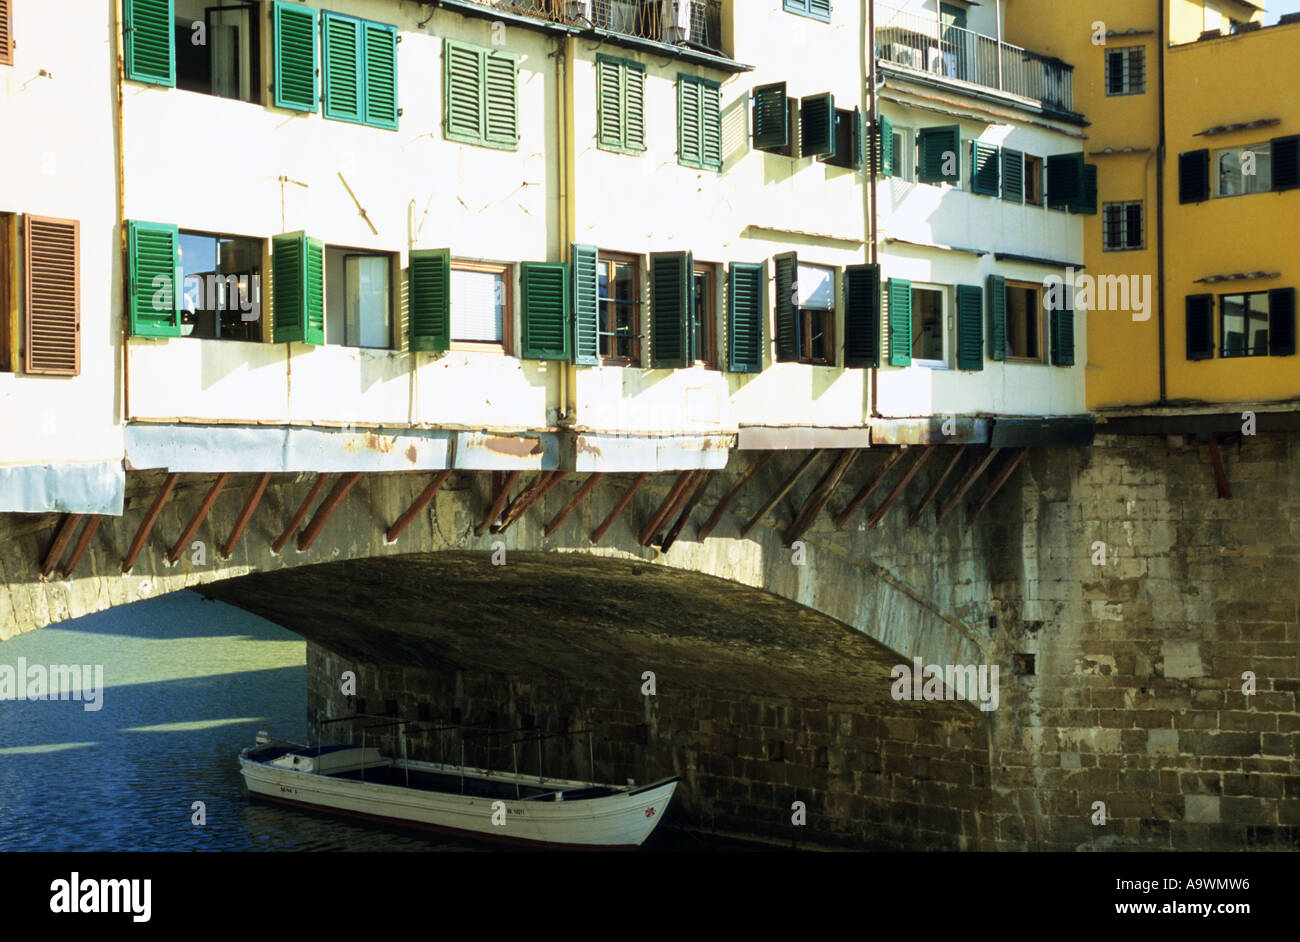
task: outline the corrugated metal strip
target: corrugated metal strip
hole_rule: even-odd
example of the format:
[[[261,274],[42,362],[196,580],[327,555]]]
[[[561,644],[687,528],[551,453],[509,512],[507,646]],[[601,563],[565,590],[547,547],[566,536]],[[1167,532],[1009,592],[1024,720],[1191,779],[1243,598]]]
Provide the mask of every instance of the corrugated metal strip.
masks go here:
[[[39,513],[59,512],[119,516],[123,513],[125,474],[120,461],[0,466],[0,512]]]

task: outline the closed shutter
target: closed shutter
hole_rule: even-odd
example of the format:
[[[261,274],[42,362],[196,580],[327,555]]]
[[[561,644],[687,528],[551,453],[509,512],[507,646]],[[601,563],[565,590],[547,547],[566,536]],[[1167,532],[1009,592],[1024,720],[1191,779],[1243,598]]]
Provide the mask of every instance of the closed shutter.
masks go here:
[[[701,137],[701,86],[697,83],[679,75],[678,86],[678,150],[679,164],[702,169],[703,145]]]
[[[721,150],[721,118],[720,87],[713,83],[701,82],[701,136],[703,147],[703,169],[720,171],[722,167]]]
[[[1084,198],[1085,176],[1084,153],[1050,155],[1047,159],[1047,201],[1049,206],[1060,208],[1067,207]]]
[[[879,118],[877,133],[878,163],[877,169],[883,176],[895,176],[895,160],[892,121],[882,114]]]
[[[1006,312],[1006,294],[1005,277],[997,275],[989,275],[987,280],[989,327],[989,359],[1003,362],[1006,358],[1007,331]]]
[[[1082,214],[1095,214],[1097,210],[1097,166],[1090,164],[1085,164],[1083,168],[1083,184],[1082,189],[1078,197],[1070,202],[1068,207],[1072,212]]]
[[[756,373],[762,370],[763,319],[763,265],[751,263],[733,263],[729,266],[727,300],[728,340],[728,367],[731,372]]]
[[[571,245],[572,313],[573,323],[573,362],[578,365],[599,365],[599,300],[598,251],[595,246],[576,244]]]
[[[523,341],[521,355],[525,359],[568,360],[571,354],[571,342],[569,316],[569,266],[563,263],[523,262],[521,266],[521,284]]]
[[[681,368],[690,366],[694,360],[691,324],[694,300],[693,258],[690,252],[673,253],[650,253],[651,343],[651,368]]]
[[[801,320],[796,303],[796,295],[798,263],[797,253],[784,253],[774,257],[776,358],[780,362],[799,361],[801,354]]]
[[[1023,152],[1003,147],[1001,152],[1002,186],[1002,198],[1007,201],[1019,203],[1023,203],[1025,197],[1024,188],[1024,173],[1025,165]]]
[[[444,45],[444,132],[447,139],[470,143],[481,143],[483,138],[483,109],[482,96],[483,58],[482,51],[447,40]]]
[[[178,229],[174,225],[129,221],[128,226],[128,291],[130,299],[130,331],[132,336],[151,337],[177,337],[181,336],[179,298],[180,293],[175,282],[178,254]]]
[[[125,69],[127,78],[134,81],[165,86],[175,86],[176,75],[173,30],[173,0],[124,0],[124,21]]]
[[[0,0],[0,64],[13,65],[13,46],[12,23],[10,0]]]
[[[325,117],[344,121],[361,122],[364,118],[364,105],[360,91],[363,71],[361,25],[359,21],[326,11],[322,15],[323,113]]]
[[[918,136],[919,157],[918,180],[925,183],[957,182],[960,178],[960,163],[959,156],[960,126],[944,126],[920,129]],[[944,174],[945,169],[950,169],[951,173]]]
[[[829,92],[802,98],[800,102],[800,157],[813,156],[831,158],[836,156],[834,95]]]
[[[364,44],[364,107],[366,123],[372,126],[394,129],[398,128],[397,43],[397,33],[395,28],[379,24],[366,23],[363,28]]]
[[[451,338],[450,315],[450,249],[433,250],[411,250],[408,275],[409,314],[408,321],[408,337],[410,350],[442,352],[449,348]]]
[[[979,286],[959,285],[956,290],[957,324],[957,369],[979,371],[983,369],[983,339],[984,335],[983,314],[983,291]]]
[[[517,66],[514,57],[498,52],[484,52],[485,86],[484,96],[486,120],[485,139],[487,143],[507,149],[515,149],[518,144]]]
[[[639,64],[629,63],[623,67],[624,95],[625,147],[629,152],[638,153],[645,151],[645,106],[644,101],[645,79],[645,68]]]
[[[317,107],[316,78],[316,11],[311,8],[276,1],[272,9],[275,46],[274,59],[273,104],[278,108],[310,112],[315,112]]]
[[[880,364],[881,297],[880,266],[876,264],[846,266],[844,278],[845,332],[845,365],[849,368],[878,368]]]
[[[889,326],[889,362],[891,366],[907,367],[911,365],[912,333],[911,282],[903,279],[894,278],[889,280],[888,287],[889,310],[888,314]]]
[[[1214,358],[1213,306],[1214,299],[1212,294],[1186,296],[1186,359],[1194,361]]]
[[[1053,365],[1066,367],[1075,365],[1074,348],[1074,311],[1069,308],[1054,309],[1050,311],[1051,359]]]
[[[79,225],[78,221],[29,216],[24,217],[25,317],[24,369],[28,374],[77,375],[79,371]]]
[[[1125,215],[1126,221],[1126,248],[1141,248],[1143,244],[1143,234],[1142,211],[1143,207],[1141,203],[1135,203],[1127,206]]]
[[[1273,191],[1281,191],[1300,187],[1300,136],[1293,135],[1274,139],[1270,143],[1272,185]]]
[[[324,345],[324,251],[322,243],[300,231],[275,236],[272,240],[273,342],[298,342],[316,345]]]
[[[1269,311],[1269,355],[1274,356],[1287,356],[1294,355],[1296,351],[1295,332],[1295,287],[1270,290],[1268,295]]]
[[[753,149],[781,153],[789,148],[789,112],[787,101],[786,82],[781,82],[756,87],[753,92]]]
[[[972,192],[983,195],[998,197],[1000,192],[999,185],[999,148],[977,141],[972,141]]]
[[[1204,201],[1209,198],[1209,149],[1196,150],[1179,154],[1179,201],[1184,204]]]
[[[623,105],[624,85],[621,67],[616,61],[597,57],[597,104],[598,146],[619,150],[624,147],[625,111]]]

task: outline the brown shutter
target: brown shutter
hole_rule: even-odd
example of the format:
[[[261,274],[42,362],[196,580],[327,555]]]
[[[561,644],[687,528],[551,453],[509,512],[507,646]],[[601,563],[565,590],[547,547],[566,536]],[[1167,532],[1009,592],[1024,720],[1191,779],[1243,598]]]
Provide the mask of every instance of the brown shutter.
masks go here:
[[[12,36],[12,17],[10,0],[0,0],[0,64],[13,65],[12,51],[13,47]]]
[[[28,216],[24,220],[25,297],[24,368],[28,374],[79,375],[79,225],[77,221]]]

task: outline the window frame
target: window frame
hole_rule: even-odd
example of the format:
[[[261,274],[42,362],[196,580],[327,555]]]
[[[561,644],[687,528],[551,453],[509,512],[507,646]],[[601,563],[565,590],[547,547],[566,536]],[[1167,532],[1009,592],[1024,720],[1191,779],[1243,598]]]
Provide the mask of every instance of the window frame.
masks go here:
[[[1144,44],[1106,49],[1104,75],[1105,93],[1107,97],[1120,97],[1146,94],[1146,50]],[[1111,91],[1111,60],[1118,55],[1122,55],[1121,75],[1121,91]],[[1140,87],[1135,85],[1132,78],[1134,70],[1131,63],[1135,55],[1140,59],[1142,79]]]
[[[1211,184],[1210,199],[1235,198],[1273,192],[1272,151],[1272,140],[1259,143],[1211,150],[1210,170]],[[1249,151],[1258,154],[1263,147],[1268,156],[1268,186],[1263,189],[1247,190],[1237,193],[1222,193],[1222,184],[1223,174],[1220,168],[1222,158],[1230,154],[1240,154]],[[1262,176],[1258,173],[1250,176],[1258,179]],[[1246,175],[1241,175],[1244,181]]]
[[[1024,160],[1025,164],[1023,177],[1024,181],[1024,195],[1023,204],[1027,206],[1034,206],[1043,207],[1045,203],[1045,176],[1046,161],[1044,157],[1028,154],[1024,154]],[[1034,185],[1034,194],[1031,200],[1028,183],[1032,180]]]
[[[260,343],[266,340],[268,300],[263,289],[267,284],[267,273],[269,262],[269,243],[266,239],[226,232],[217,232],[193,229],[184,229],[177,226],[176,249],[179,257],[182,252],[182,239],[186,236],[209,238],[217,240],[225,239],[251,242],[259,244],[259,269],[255,276],[257,280],[258,310],[257,326],[252,337],[220,337],[220,318],[216,319],[218,335],[214,337],[202,336],[197,337],[185,332],[185,308],[180,306],[179,322],[181,329],[180,338],[229,342]],[[185,276],[182,269],[181,283],[174,289],[178,292],[177,305],[183,305],[185,285]]]
[[[248,23],[248,42],[250,54],[249,70],[250,74],[250,98],[221,95],[212,90],[204,91],[186,87],[181,84],[181,50],[187,46],[173,32],[176,55],[176,89],[258,106],[264,106],[264,94],[268,84],[263,77],[263,47],[264,37],[262,0],[207,0],[202,4],[205,35],[210,37],[212,26],[211,15],[224,10],[249,10]],[[212,46],[210,39],[206,47],[209,51],[209,71]]]
[[[800,303],[795,306],[796,316],[799,320],[799,348],[797,362],[804,365],[834,367],[838,364],[836,345],[836,321],[839,305],[841,270],[836,266],[809,262],[799,259],[795,272],[796,284],[800,281],[803,269],[818,269],[829,273],[831,282],[831,299],[829,307],[807,307]],[[814,357],[812,350],[813,336],[813,319],[816,315],[824,317],[826,357]]]
[[[1102,203],[1101,226],[1103,252],[1137,251],[1146,249],[1146,214],[1143,200],[1132,200],[1128,201],[1113,201]],[[1118,244],[1110,244],[1109,237],[1108,213],[1112,208],[1117,209],[1122,213],[1121,223],[1122,241]],[[1134,206],[1138,207],[1140,236],[1137,244],[1129,244],[1128,235],[1128,210]]]
[[[721,83],[688,73],[678,72],[677,77],[677,163],[681,166],[708,172],[721,172],[724,164],[722,153],[722,119]],[[689,159],[683,155],[684,132],[686,128],[685,113],[683,105],[686,85],[699,88],[700,99],[698,136],[700,149],[699,160]],[[716,164],[707,160],[705,142],[705,111],[704,104],[706,96],[717,97],[717,127],[718,157]]]
[[[897,138],[893,143],[893,158],[894,164],[892,178],[915,184],[917,180],[917,147],[916,128],[909,126],[902,126],[895,124],[892,127],[892,134]],[[906,168],[906,173],[898,172]]]
[[[911,356],[910,366],[919,366],[931,369],[951,369],[951,353],[952,329],[951,320],[955,315],[951,295],[953,291],[952,286],[920,282],[911,282],[911,322],[913,335],[909,352]],[[940,312],[939,319],[941,334],[942,359],[936,360],[920,358],[915,355],[916,334],[918,323],[916,294],[919,290],[940,295]]]
[[[1260,290],[1221,294],[1217,296],[1219,339],[1219,358],[1237,360],[1270,356],[1271,308],[1269,301],[1269,290]],[[1263,311],[1265,332],[1262,352],[1228,353],[1226,323],[1226,303],[1229,298],[1241,298],[1246,315],[1246,327],[1249,328],[1250,321],[1249,316],[1251,312],[1248,299],[1256,295],[1263,296],[1265,302]],[[1247,342],[1247,351],[1251,347]]]
[[[1021,281],[1008,278],[1005,280],[1006,302],[1006,334],[1008,349],[1004,361],[1009,364],[1048,365],[1049,361],[1047,346],[1046,321],[1046,313],[1043,302],[1043,283]],[[1036,325],[1038,353],[1037,357],[1020,357],[1010,351],[1012,340],[1012,307],[1010,301],[1010,293],[1012,289],[1033,291],[1035,300],[1029,307],[1033,312],[1034,321]]]
[[[503,288],[502,337],[501,342],[461,340],[455,338],[456,312],[449,278],[448,291],[448,324],[449,350],[495,353],[507,355],[514,351],[514,321],[515,265],[511,263],[452,257],[449,262],[449,271],[464,271],[496,274],[501,276]]]
[[[400,313],[396,306],[399,302],[400,280],[394,275],[395,253],[379,250],[371,250],[332,244],[325,244],[323,258],[324,280],[324,309],[325,313],[324,346],[341,347],[358,350],[383,350],[392,351],[401,348],[394,337]],[[348,291],[347,265],[349,258],[384,258],[387,263],[389,289],[388,294],[388,334],[386,346],[374,346],[348,342],[347,313]],[[340,253],[340,261],[342,309],[340,313],[343,319],[342,333],[343,341],[335,344],[329,341],[330,308],[329,303],[329,253],[331,249]]]
[[[695,344],[696,354],[694,365],[701,365],[707,369],[721,369],[721,358],[718,341],[719,334],[717,330],[721,279],[720,277],[721,267],[720,263],[694,261],[692,270],[693,296],[696,302],[703,296],[706,302],[699,344]],[[701,293],[693,280],[698,276],[703,276],[707,279],[705,292]],[[693,332],[697,328],[694,309],[691,313]],[[701,350],[708,354],[700,357]]]
[[[643,352],[645,320],[645,279],[642,271],[643,257],[638,254],[611,250],[597,249],[597,349],[601,366],[631,367],[637,368],[642,366],[644,358]],[[602,267],[608,264],[629,266],[632,271],[632,300],[622,301],[601,295],[599,287]],[[630,334],[632,354],[628,357],[618,356],[617,345],[620,334],[616,329],[617,317],[607,320],[613,330],[602,330],[600,326],[602,313],[606,312],[606,304],[611,305],[610,313],[617,314],[613,306],[620,304],[627,305],[631,310]],[[606,286],[613,284],[613,269],[606,275]],[[607,343],[611,354],[606,353]]]
[[[597,149],[628,156],[640,156],[647,152],[646,133],[645,87],[647,72],[646,65],[632,60],[600,53],[596,54],[595,75],[597,85],[596,100],[597,111],[596,120],[596,133]],[[616,143],[608,141],[601,135],[603,125],[601,107],[602,99],[601,68],[611,68],[616,70],[620,102],[619,124],[620,142]],[[629,74],[632,70],[641,73],[641,143],[639,147],[630,143],[630,122],[627,104],[631,90]]]
[[[441,70],[443,119],[442,124],[443,136],[445,140],[457,143],[515,152],[519,150],[520,133],[519,68],[520,56],[495,48],[482,46],[443,36]],[[478,131],[474,134],[452,128],[452,111],[450,74],[452,48],[475,54],[478,63],[476,80],[479,103]],[[488,58],[495,58],[510,62],[513,74],[514,124],[515,136],[513,141],[494,139],[489,131]]]

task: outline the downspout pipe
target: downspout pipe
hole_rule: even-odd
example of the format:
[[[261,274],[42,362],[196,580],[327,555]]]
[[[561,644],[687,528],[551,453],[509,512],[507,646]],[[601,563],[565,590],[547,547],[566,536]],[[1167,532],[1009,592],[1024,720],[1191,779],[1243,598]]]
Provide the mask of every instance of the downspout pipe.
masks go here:
[[[130,325],[130,274],[127,270],[128,262],[128,236],[125,211],[124,102],[125,64],[124,35],[124,0],[115,0],[113,28],[114,34],[116,74],[115,131],[116,169],[117,173],[116,214],[119,231],[119,261],[122,273],[121,284],[121,339],[120,350],[122,358],[121,391],[121,424],[125,427],[132,416],[129,403]]]
[[[1165,262],[1165,174],[1167,141],[1166,136],[1166,82],[1165,67],[1167,46],[1165,13],[1166,3],[1162,0],[1155,0],[1158,25],[1158,116],[1157,179],[1156,195],[1157,203],[1157,314],[1159,381],[1159,404],[1167,404],[1167,378]]]
[[[867,28],[862,46],[865,59],[867,83],[868,111],[873,143],[880,135],[876,73],[874,0],[862,0]],[[879,263],[877,199],[878,149],[874,146],[868,146],[868,175],[865,188],[865,204],[867,223],[868,262],[874,265]],[[879,407],[878,378],[879,368],[874,368],[870,371],[870,416],[874,419],[882,417]]]

